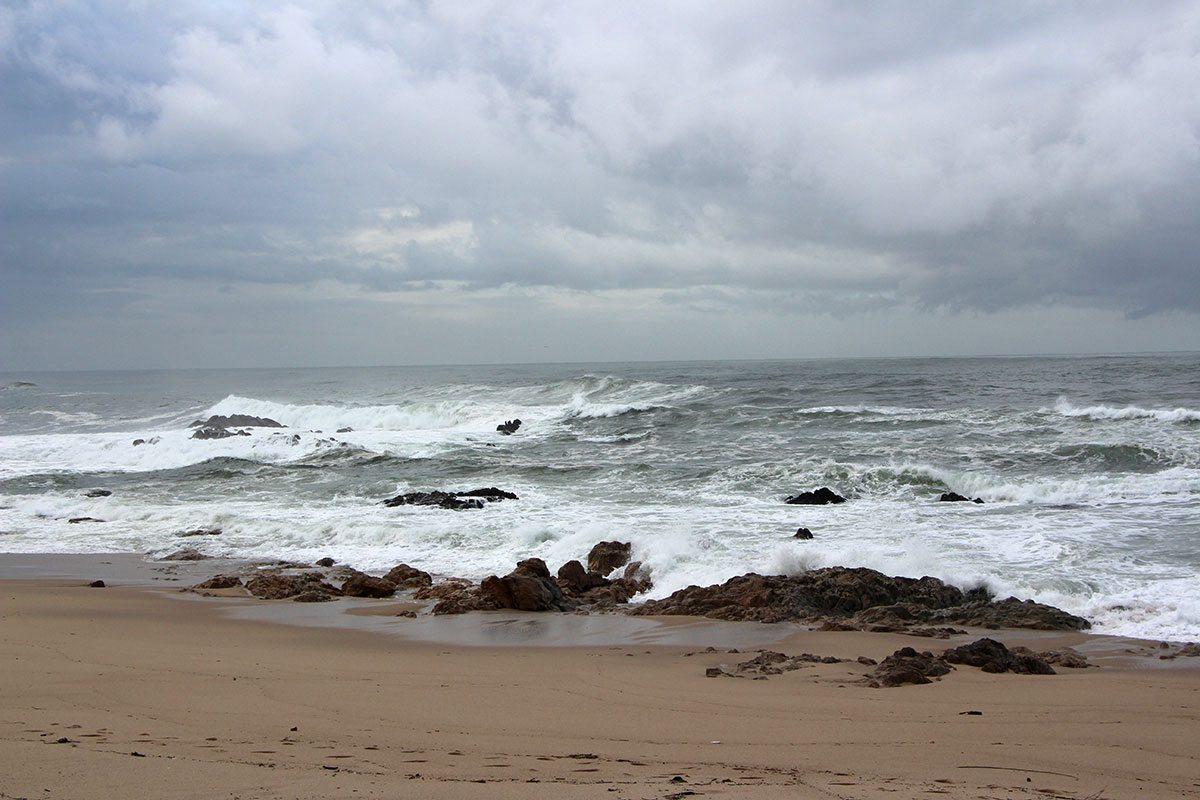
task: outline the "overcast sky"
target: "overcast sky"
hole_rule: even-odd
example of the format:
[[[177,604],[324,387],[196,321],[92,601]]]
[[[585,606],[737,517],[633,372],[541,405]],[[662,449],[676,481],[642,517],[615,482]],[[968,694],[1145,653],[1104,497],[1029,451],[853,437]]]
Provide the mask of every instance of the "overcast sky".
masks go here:
[[[0,369],[376,364],[1200,350],[1200,2],[665,2],[311,2],[0,0]]]

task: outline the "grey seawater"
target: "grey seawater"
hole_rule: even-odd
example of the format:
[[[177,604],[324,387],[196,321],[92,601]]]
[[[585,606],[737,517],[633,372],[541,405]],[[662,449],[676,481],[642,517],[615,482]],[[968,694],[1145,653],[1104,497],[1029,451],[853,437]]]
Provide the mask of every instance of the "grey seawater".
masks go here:
[[[1099,357],[792,361],[4,374],[0,383],[0,552],[140,552],[156,556],[190,543],[220,557],[313,559],[328,555],[363,569],[383,569],[404,561],[435,572],[476,577],[507,571],[518,558],[541,556],[554,568],[603,539],[627,539],[653,571],[656,597],[687,585],[715,583],[748,571],[780,573],[827,565],[869,566],[891,574],[929,575],[1052,603],[1092,618],[1101,631],[1158,638],[1200,638],[1200,354]],[[485,487],[509,488],[522,498],[469,512],[383,507],[378,501],[402,491]],[[268,416],[289,426],[218,441],[191,441],[189,423],[214,413]],[[837,507],[787,506],[784,496],[826,485],[850,499]],[[937,497],[950,490],[984,500],[983,504],[940,503]],[[525,422],[514,436],[502,436],[494,426],[513,417]],[[179,532],[219,527],[221,535],[182,540]],[[790,538],[799,525],[816,534],[809,542]],[[111,490],[109,498],[84,497],[93,487]]]

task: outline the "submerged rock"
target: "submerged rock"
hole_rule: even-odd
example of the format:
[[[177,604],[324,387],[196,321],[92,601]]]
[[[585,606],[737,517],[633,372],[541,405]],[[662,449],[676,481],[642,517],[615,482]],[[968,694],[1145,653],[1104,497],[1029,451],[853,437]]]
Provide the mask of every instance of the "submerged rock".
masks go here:
[[[792,538],[800,540],[810,540],[814,538],[812,533],[807,527],[801,527],[793,534]]]
[[[515,419],[511,420],[508,420],[496,427],[497,431],[504,435],[510,435],[516,432],[521,426],[523,422],[519,419]]]
[[[84,496],[88,498],[100,498],[112,496],[111,490],[99,489],[92,489],[87,491]]]
[[[815,505],[838,504],[846,502],[846,498],[839,495],[826,487],[822,487],[814,491],[806,491],[799,494],[787,497],[784,502],[788,504],[805,505]]]
[[[285,575],[274,573],[264,573],[256,576],[245,583],[246,589],[253,595],[261,599],[282,599],[295,598],[304,593],[311,592],[332,596],[339,596],[343,593],[337,588],[325,582],[321,573],[310,572],[298,575]]]

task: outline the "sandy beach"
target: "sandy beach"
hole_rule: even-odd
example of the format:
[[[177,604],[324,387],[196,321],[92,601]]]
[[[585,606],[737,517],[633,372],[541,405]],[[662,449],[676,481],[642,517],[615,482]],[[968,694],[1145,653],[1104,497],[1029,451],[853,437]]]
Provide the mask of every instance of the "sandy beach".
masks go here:
[[[1191,659],[1162,661],[1150,654],[1130,655],[1135,643],[1079,634],[1035,636],[1035,648],[1074,644],[1103,666],[1044,676],[988,674],[966,666],[929,685],[874,689],[858,683],[868,668],[854,661],[811,666],[763,680],[706,677],[707,668],[734,665],[754,652],[729,653],[729,625],[712,627],[715,653],[692,645],[622,643],[622,619],[614,617],[609,641],[585,646],[482,646],[408,638],[390,600],[348,617],[390,619],[387,631],[344,625],[287,624],[262,618],[264,608],[290,609],[299,604],[188,596],[169,576],[96,588],[75,577],[4,579],[0,617],[0,798],[327,798],[331,797],[644,798],[715,797],[861,798],[896,796],[1095,798],[1200,797],[1200,671]],[[774,651],[881,659],[902,645],[938,651],[955,643],[891,634],[781,631]],[[1026,632],[991,633],[1010,645],[1031,640]],[[766,626],[742,623],[751,638]],[[238,610],[254,609],[254,619],[239,618]]]

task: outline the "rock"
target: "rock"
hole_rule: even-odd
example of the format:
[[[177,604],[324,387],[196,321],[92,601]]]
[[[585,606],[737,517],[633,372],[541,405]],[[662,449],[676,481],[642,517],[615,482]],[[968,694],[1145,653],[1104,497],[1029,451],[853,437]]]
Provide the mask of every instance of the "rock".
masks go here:
[[[1024,648],[1019,652],[1011,651],[1003,644],[989,638],[983,638],[969,644],[947,650],[943,654],[943,658],[950,663],[979,667],[985,672],[994,673],[1012,672],[1020,674],[1055,674],[1053,668],[1043,659]]]
[[[85,493],[85,497],[92,498],[99,498],[111,496],[113,492],[103,489],[91,489]]]
[[[307,589],[290,598],[295,602],[326,602],[336,599],[334,595],[317,589]]]
[[[320,573],[310,573],[298,575],[283,575],[275,573],[264,573],[256,576],[244,584],[253,596],[263,599],[288,599],[309,591],[340,597],[341,591],[335,587],[324,582]]]
[[[340,428],[336,430],[336,433],[341,434],[346,433],[353,432],[354,428],[348,426],[346,427]]]
[[[107,586],[103,580],[94,580],[88,584],[88,588],[104,588]]]
[[[610,582],[597,572],[588,572],[578,560],[572,560],[562,565],[557,574],[557,580],[561,588],[568,594],[578,596],[594,588],[604,586]]]
[[[954,492],[948,492],[940,495],[939,500],[941,502],[972,502],[978,504],[982,504],[985,502],[982,499],[977,497],[973,499],[967,497]]]
[[[428,573],[405,564],[400,564],[390,570],[384,577],[396,584],[397,588],[419,588],[432,586],[432,577]]]
[[[604,541],[595,545],[588,554],[587,561],[588,571],[597,573],[603,576],[607,576],[615,569],[629,563],[632,549],[630,542]]]
[[[202,536],[215,536],[223,534],[221,529],[195,529],[185,532],[177,533],[176,536],[182,538]]]
[[[206,426],[198,429],[192,434],[191,439],[200,440],[210,440],[228,438],[236,435],[236,434],[222,427],[210,426]]]
[[[1083,655],[1073,648],[1069,647],[1063,647],[1056,650],[1037,653],[1028,653],[1039,657],[1048,664],[1073,669],[1086,668],[1092,666]],[[1026,652],[1026,648],[1018,647],[1012,648],[1012,652]]]
[[[516,494],[493,488],[473,490],[469,492],[445,492],[438,490],[430,492],[413,492],[400,495],[383,501],[384,506],[393,507],[408,505],[435,506],[440,508],[454,510],[477,509],[483,508],[486,503],[497,502],[507,499],[518,499]]]
[[[873,674],[875,679],[884,687],[893,687],[905,684],[927,684],[931,682],[930,678],[935,678],[949,673],[952,668],[946,661],[933,655],[927,651],[919,653],[909,646],[896,651],[877,666]]]
[[[504,435],[510,435],[516,432],[521,426],[523,422],[519,419],[512,420],[508,420],[496,427],[497,431]]]
[[[133,440],[132,446],[151,445],[155,445],[160,441],[160,437],[153,437],[148,440],[140,438]]]
[[[1052,630],[1079,630],[1089,627],[1089,622],[1055,608],[1013,598],[993,603],[981,589],[966,593],[935,578],[890,577],[866,568],[829,567],[791,576],[763,576],[751,573],[733,578],[723,584],[706,587],[690,586],[657,601],[648,601],[625,612],[634,615],[689,615],[731,620],[826,622],[876,630],[902,630],[912,625],[931,626],[957,625],[1032,628]]]
[[[92,517],[83,517],[68,518],[68,524],[76,524],[88,522],[95,522],[99,523],[104,522],[104,520]]]
[[[950,663],[966,665],[981,668],[984,672],[999,673],[1007,671],[1012,663],[1012,654],[1004,644],[989,638],[983,638],[966,645],[946,650],[943,654],[943,658]]]
[[[156,560],[163,561],[193,561],[206,560],[212,557],[202,554],[198,549],[191,547],[187,547],[173,552],[161,557]]]
[[[814,538],[812,533],[807,527],[800,527],[791,538],[802,540],[810,540]]]
[[[634,583],[639,587],[638,591],[648,591],[653,585],[650,568],[639,561],[635,561],[626,565],[622,578],[625,581]]]
[[[220,428],[239,427],[261,427],[282,428],[284,425],[272,419],[240,414],[227,415],[214,415],[203,421],[197,420],[188,427],[216,427]]]
[[[357,573],[346,579],[341,588],[343,595],[354,597],[383,598],[392,596],[396,590],[396,584],[385,578],[378,578],[362,573]]]
[[[469,497],[482,498],[489,502],[498,502],[505,499],[512,500],[516,500],[520,498],[514,493],[503,490],[493,487],[489,487],[463,492],[457,492],[453,494],[458,497]]]
[[[490,576],[480,583],[479,594],[486,601],[493,603],[495,607],[529,611],[570,610],[574,608],[574,604],[566,598],[558,584],[551,577],[548,569],[541,559],[532,558],[520,562],[512,573],[502,577]]]
[[[315,566],[326,568],[334,566],[335,560],[329,557],[324,557],[315,561]]]
[[[806,491],[796,495],[787,497],[784,502],[788,504],[807,505],[815,505],[838,504],[843,503],[847,500],[826,487],[822,487],[814,491]]]
[[[240,576],[223,574],[217,575],[193,586],[192,589],[224,589],[237,587],[244,585]]]

